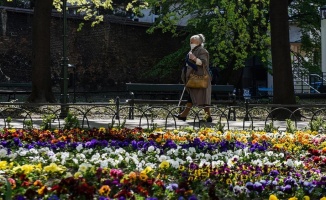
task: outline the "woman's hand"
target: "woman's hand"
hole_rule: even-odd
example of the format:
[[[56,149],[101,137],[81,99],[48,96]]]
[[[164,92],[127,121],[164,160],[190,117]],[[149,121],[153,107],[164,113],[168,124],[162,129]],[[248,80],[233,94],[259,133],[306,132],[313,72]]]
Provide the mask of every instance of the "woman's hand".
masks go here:
[[[190,59],[194,61],[196,61],[197,57],[191,53],[189,53],[189,59]]]

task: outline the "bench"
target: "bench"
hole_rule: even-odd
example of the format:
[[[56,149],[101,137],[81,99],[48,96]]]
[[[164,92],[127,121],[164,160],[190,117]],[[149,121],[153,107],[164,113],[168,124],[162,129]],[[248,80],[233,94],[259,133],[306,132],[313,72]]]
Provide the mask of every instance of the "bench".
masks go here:
[[[4,82],[0,83],[0,94],[3,94],[8,95],[8,101],[13,100],[16,98],[16,94],[30,94],[31,92],[32,87],[32,83],[30,82],[19,83],[7,82]]]
[[[161,104],[178,104],[184,88],[184,84],[158,84],[136,83],[126,83],[126,89],[130,94],[131,98],[126,100],[126,103],[130,105],[132,108],[137,104],[147,104],[152,105],[152,104],[156,105]],[[212,105],[226,105],[230,106],[235,105],[236,101],[236,97],[234,93],[234,85],[212,85]],[[176,98],[157,99],[158,95],[166,95],[164,96],[172,95]],[[152,98],[134,98],[140,95],[144,96],[148,95]],[[133,111],[128,115],[133,119]],[[182,100],[182,103],[186,103],[186,100]],[[154,99],[151,97],[156,97],[156,99]],[[185,98],[188,95],[184,95]],[[235,113],[232,114],[235,116]]]

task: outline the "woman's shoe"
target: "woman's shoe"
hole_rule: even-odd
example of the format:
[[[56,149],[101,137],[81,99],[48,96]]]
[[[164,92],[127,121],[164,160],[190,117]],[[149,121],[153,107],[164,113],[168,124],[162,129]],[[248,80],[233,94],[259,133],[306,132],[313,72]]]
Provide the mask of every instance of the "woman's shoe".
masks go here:
[[[199,121],[201,122],[212,122],[212,117],[210,116],[205,119]]]
[[[174,117],[180,120],[185,121],[186,121],[187,117],[182,117],[179,115],[173,115]]]

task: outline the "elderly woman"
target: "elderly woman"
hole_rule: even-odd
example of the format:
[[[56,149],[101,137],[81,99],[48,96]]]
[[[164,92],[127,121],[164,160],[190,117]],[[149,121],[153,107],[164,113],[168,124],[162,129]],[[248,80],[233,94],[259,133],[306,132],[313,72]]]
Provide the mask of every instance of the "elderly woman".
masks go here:
[[[208,51],[204,47],[205,38],[202,34],[193,35],[190,39],[190,45],[191,49],[189,53],[187,54],[186,59],[186,67],[183,71],[182,76],[182,81],[186,84],[189,79],[190,73],[194,73],[197,75],[202,75],[205,73],[210,76],[209,69],[209,55]],[[208,81],[208,88],[193,89],[195,88],[186,88],[189,95],[187,102],[186,107],[184,111],[178,115],[174,116],[180,120],[185,121],[190,110],[192,106],[203,106],[206,114],[206,118],[205,121],[212,122],[212,119],[210,114],[210,110],[207,106],[211,105],[211,83],[212,82]],[[211,81],[211,76],[210,79]]]

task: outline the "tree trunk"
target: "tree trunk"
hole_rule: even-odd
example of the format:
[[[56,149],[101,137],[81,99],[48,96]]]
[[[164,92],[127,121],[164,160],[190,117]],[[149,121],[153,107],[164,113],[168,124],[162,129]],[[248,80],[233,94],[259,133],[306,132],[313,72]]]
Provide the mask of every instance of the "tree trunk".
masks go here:
[[[270,13],[271,35],[272,66],[273,70],[273,102],[276,104],[296,104],[296,99],[295,99],[293,78],[291,61],[290,52],[290,48],[288,14],[288,1],[282,0],[270,0]],[[275,109],[271,114],[272,117],[279,120],[294,119],[299,120],[301,115],[299,111],[296,111],[293,116],[288,110],[282,109]],[[295,107],[289,107],[287,108],[293,112],[298,108]]]
[[[36,103],[55,102],[55,98],[52,91],[51,79],[50,52],[50,35],[51,15],[53,0],[36,0],[35,3],[32,30],[32,93],[26,101]]]
[[[271,35],[271,45],[272,57],[273,79],[273,102],[276,104],[294,104],[296,103],[295,99],[292,69],[290,53],[289,29],[288,16],[288,1],[282,0],[270,0],[270,13]]]

